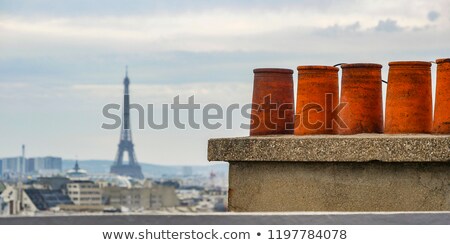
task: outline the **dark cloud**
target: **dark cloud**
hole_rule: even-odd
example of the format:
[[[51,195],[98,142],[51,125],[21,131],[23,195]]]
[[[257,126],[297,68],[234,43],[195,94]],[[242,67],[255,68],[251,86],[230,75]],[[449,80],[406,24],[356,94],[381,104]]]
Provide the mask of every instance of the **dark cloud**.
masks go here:
[[[401,31],[405,28],[403,28],[398,25],[396,20],[388,19],[384,20],[380,20],[375,28],[376,31],[385,32],[396,32]]]
[[[436,11],[430,11],[427,16],[428,20],[432,21],[432,22],[437,20],[440,16],[440,15],[441,14]]]

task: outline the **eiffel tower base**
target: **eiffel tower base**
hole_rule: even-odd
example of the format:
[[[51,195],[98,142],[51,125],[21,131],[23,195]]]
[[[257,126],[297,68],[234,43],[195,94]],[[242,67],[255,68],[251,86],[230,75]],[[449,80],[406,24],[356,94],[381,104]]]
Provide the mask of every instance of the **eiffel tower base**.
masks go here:
[[[139,165],[115,165],[111,166],[110,172],[115,174],[123,176],[127,176],[138,179],[144,179],[144,177],[142,173],[141,168]]]

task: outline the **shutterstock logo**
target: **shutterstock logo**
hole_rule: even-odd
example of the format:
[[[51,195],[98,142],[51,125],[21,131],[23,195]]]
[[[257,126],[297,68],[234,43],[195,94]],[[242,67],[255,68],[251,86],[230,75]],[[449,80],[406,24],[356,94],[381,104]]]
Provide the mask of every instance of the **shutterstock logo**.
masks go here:
[[[333,130],[333,122],[335,122],[339,128],[345,129],[349,127],[347,125],[344,121],[338,114],[347,106],[347,103],[341,103],[337,105],[338,106],[333,105],[333,94],[329,93],[325,95],[325,107],[317,103],[309,103],[304,106],[300,115],[296,115],[296,121],[300,121],[304,128],[311,130],[317,130],[321,128],[325,125],[325,129]],[[311,121],[312,115],[310,114],[318,114],[323,113],[322,117],[326,118],[324,121],[320,120]]]
[[[160,104],[158,111],[154,104],[143,105],[134,103],[130,103],[128,112],[119,104],[115,103],[106,104],[102,110],[102,115],[109,122],[103,122],[100,128],[110,130],[129,126],[124,123],[124,117],[127,113],[137,113],[138,121],[137,129],[144,129],[148,128],[157,130],[170,128],[168,126],[173,126],[178,129],[199,129],[204,128],[213,130],[221,128],[232,129],[236,124],[233,119],[237,112],[239,117],[239,121],[246,121],[250,123],[240,123],[238,127],[242,129],[247,129],[259,127],[262,123],[267,128],[276,130],[280,125],[276,123],[278,119],[294,114],[293,104],[278,104],[273,102],[270,96],[266,96],[261,104],[240,104],[236,103],[225,106],[213,103],[202,105],[195,102],[195,96],[193,95],[187,98],[187,103],[181,103],[179,94],[173,98],[173,102],[169,104]],[[339,113],[346,107],[346,104],[333,105],[333,101],[332,94],[327,94],[325,98],[325,105],[314,103],[306,104],[302,109],[300,114],[295,116],[295,121],[300,123],[305,127],[311,130],[319,129],[325,124],[325,128],[331,128],[334,122],[341,128],[347,127],[344,121],[339,117]],[[320,120],[316,119],[318,114],[325,114],[325,120]],[[291,124],[293,120],[285,120]],[[292,125],[283,125],[285,127],[292,127]],[[160,116],[160,118],[156,123],[156,118]]]

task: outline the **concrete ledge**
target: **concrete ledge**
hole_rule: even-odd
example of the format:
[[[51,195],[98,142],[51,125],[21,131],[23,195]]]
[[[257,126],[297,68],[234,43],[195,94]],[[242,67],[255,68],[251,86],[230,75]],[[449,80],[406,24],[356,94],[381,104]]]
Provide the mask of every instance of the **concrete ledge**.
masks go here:
[[[202,214],[170,215],[98,215],[78,216],[18,217],[0,217],[0,225],[450,225],[450,213],[446,212],[436,212],[432,213],[328,213],[297,213],[275,214]]]
[[[208,146],[208,160],[213,161],[229,161],[229,210],[241,212],[306,211],[450,211],[450,135],[400,135],[362,134],[349,136],[336,135],[300,136],[266,136],[218,139],[210,139]]]
[[[361,135],[332,135],[300,136],[286,135],[227,138],[210,139],[208,143],[208,161],[247,161],[264,162],[268,161],[273,162],[369,162],[373,161],[390,162],[450,162],[450,135],[428,135],[424,134],[412,135],[359,134]]]

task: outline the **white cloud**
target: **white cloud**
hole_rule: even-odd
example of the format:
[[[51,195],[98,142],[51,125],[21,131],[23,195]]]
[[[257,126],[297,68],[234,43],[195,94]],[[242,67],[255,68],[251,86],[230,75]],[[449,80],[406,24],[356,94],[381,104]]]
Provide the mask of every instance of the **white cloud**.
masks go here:
[[[214,8],[205,10],[186,12],[161,12],[150,15],[116,16],[112,15],[108,16],[33,17],[4,15],[0,20],[0,28],[2,32],[4,45],[18,47],[13,43],[18,41],[22,49],[14,51],[26,53],[44,52],[64,54],[63,49],[77,47],[86,51],[107,53],[112,52],[147,52],[180,50],[197,52],[242,50],[246,51],[257,50],[277,50],[278,47],[270,46],[264,41],[281,32],[294,31],[305,37],[314,36],[314,30],[326,28],[337,32],[346,31],[334,27],[352,27],[353,23],[358,23],[357,29],[362,31],[371,29],[397,31],[405,29],[419,29],[429,24],[430,12],[437,5],[442,8],[449,5],[444,2],[417,1],[412,3],[405,1],[378,2],[370,1],[368,2],[347,4],[345,8],[334,5],[327,6],[324,4],[322,8],[284,8],[268,9],[248,8],[238,9]],[[443,18],[439,19],[432,16],[438,24],[436,28],[441,31],[449,30],[450,22]],[[27,49],[27,47],[35,47],[39,45],[45,49]]]

